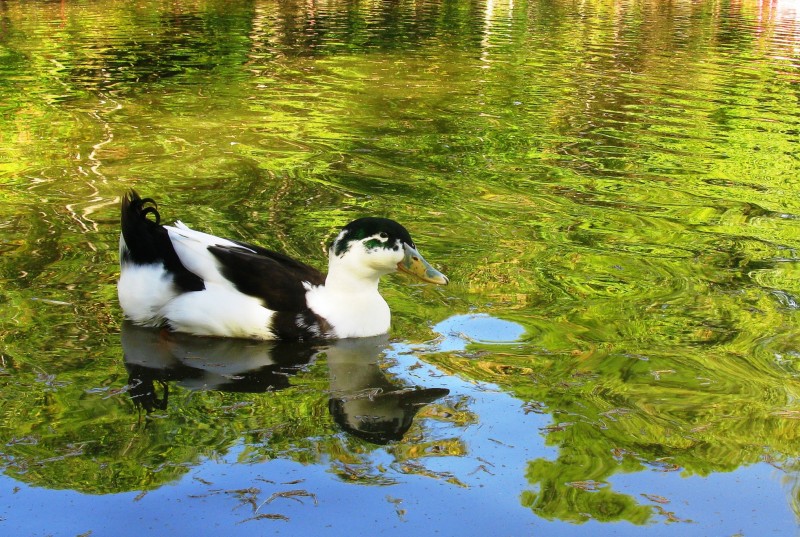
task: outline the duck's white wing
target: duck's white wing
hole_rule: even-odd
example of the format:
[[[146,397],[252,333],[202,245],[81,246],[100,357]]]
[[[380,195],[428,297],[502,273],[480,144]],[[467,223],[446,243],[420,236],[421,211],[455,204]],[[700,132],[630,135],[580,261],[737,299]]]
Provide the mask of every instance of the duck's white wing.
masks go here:
[[[173,246],[182,264],[190,271],[198,276],[204,281],[229,286],[233,285],[222,273],[220,264],[217,258],[209,249],[210,247],[221,246],[235,248],[245,251],[249,250],[230,240],[194,230],[179,221],[173,226],[164,226],[167,230]]]

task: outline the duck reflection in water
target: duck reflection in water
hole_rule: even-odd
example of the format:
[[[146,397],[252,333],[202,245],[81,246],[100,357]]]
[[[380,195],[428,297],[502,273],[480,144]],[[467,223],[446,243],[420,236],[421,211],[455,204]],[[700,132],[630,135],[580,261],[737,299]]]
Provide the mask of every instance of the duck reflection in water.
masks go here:
[[[139,327],[125,321],[121,335],[125,365],[129,375],[129,393],[136,406],[148,412],[167,409],[170,382],[188,389],[256,393],[279,390],[290,386],[290,378],[318,356],[324,356],[329,367],[330,377],[329,410],[335,422],[345,431],[373,443],[382,444],[402,439],[420,408],[448,394],[447,389],[410,387],[391,381],[379,366],[379,361],[388,344],[387,336],[338,340],[321,344],[278,341],[270,342],[230,339],[204,338],[162,330]],[[156,383],[162,386],[162,397],[157,395]]]
[[[404,387],[391,381],[379,366],[378,360],[389,339],[385,335],[367,338],[340,340],[325,350],[329,371],[331,390],[329,410],[336,423],[347,432],[373,443],[385,444],[393,440],[401,440],[411,425],[414,417],[420,408],[448,394],[449,390],[441,388]]]

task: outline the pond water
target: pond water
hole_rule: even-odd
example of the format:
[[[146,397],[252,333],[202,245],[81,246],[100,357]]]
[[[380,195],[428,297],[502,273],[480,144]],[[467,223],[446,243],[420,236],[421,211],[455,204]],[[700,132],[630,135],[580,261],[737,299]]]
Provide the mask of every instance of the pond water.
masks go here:
[[[340,535],[371,532],[386,535],[798,535],[800,498],[800,3],[789,0],[651,0],[189,1],[122,0],[26,2],[6,0],[0,4],[0,526],[3,535]],[[421,285],[399,276],[385,278],[381,288],[394,313],[388,337],[313,346],[189,338],[125,325],[116,298],[119,199],[131,187],[158,200],[164,220],[180,219],[195,228],[277,249],[324,268],[323,246],[344,223],[361,215],[388,215],[408,227],[423,255],[452,280],[448,287]]]

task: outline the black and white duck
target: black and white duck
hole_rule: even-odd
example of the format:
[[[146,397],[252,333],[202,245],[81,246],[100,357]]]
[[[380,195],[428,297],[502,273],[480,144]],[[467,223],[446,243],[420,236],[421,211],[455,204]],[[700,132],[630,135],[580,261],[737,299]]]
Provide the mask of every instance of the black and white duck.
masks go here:
[[[435,269],[419,254],[409,233],[403,226],[389,219],[372,217],[360,218],[346,225],[330,245],[327,275],[306,264],[265,248],[196,231],[179,221],[173,226],[161,225],[156,203],[150,198],[142,198],[133,189],[122,198],[121,216],[119,300],[125,316],[138,326],[165,326],[172,330],[196,335],[266,340],[281,339],[331,339],[375,336],[388,332],[390,324],[390,309],[377,288],[381,276],[397,271],[408,273],[426,282],[443,285],[448,283],[448,278]]]

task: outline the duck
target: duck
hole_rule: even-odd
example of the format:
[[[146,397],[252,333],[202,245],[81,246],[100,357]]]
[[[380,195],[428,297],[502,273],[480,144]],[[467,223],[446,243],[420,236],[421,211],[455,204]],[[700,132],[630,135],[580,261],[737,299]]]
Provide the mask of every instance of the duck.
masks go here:
[[[389,306],[378,290],[381,277],[396,272],[406,273],[430,284],[446,285],[450,280],[422,257],[405,227],[391,219],[379,217],[361,217],[345,225],[328,247],[328,269],[326,273],[282,253],[237,240],[223,238],[192,229],[180,221],[163,226],[157,203],[151,198],[143,198],[132,188],[122,196],[119,247],[120,274],[117,286],[119,302],[125,317],[135,325],[166,328],[171,331],[201,336],[239,338],[255,340],[328,340],[369,337],[387,333],[390,328],[391,315]]]

